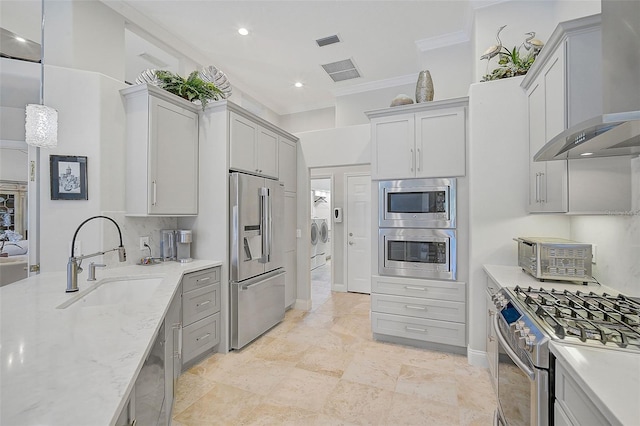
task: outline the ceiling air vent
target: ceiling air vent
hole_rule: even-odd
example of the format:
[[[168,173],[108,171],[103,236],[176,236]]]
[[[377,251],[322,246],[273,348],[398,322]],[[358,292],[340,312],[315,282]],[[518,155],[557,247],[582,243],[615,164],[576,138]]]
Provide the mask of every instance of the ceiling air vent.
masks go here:
[[[327,72],[334,82],[342,81],[362,77],[351,59],[344,60],[322,65],[323,69]]]
[[[336,35],[333,35],[319,39],[316,40],[317,46],[321,47],[332,44],[341,42],[340,38]]]

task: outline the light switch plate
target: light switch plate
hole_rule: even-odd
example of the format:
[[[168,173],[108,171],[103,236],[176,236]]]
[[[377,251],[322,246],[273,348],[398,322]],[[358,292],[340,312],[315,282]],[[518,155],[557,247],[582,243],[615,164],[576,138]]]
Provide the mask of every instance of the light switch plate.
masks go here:
[[[301,238],[301,229],[296,229],[296,238]]]

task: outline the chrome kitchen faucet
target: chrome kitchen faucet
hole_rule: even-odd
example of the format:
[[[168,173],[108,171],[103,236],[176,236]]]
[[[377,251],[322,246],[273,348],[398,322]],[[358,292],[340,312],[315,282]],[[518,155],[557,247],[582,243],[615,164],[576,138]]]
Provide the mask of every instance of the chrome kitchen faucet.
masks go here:
[[[89,258],[104,254],[111,251],[118,251],[119,259],[120,263],[126,261],[126,253],[122,241],[122,236],[120,228],[114,220],[106,216],[93,216],[82,222],[76,230],[73,236],[71,248],[71,255],[69,258],[67,266],[67,283],[66,292],[74,292],[78,291],[78,287],[77,283],[78,273],[82,272],[81,264],[83,259]],[[79,231],[83,225],[92,220],[98,218],[102,218],[111,221],[116,227],[119,235],[120,245],[116,248],[87,255],[74,256],[75,242],[76,238]],[[95,280],[95,266],[105,266],[92,264],[92,270],[89,279]]]

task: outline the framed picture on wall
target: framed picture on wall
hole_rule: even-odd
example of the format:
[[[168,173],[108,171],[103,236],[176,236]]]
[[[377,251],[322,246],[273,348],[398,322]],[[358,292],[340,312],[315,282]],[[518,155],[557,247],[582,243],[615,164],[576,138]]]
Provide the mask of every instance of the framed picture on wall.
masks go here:
[[[88,200],[87,183],[87,156],[70,156],[50,155],[51,200]]]

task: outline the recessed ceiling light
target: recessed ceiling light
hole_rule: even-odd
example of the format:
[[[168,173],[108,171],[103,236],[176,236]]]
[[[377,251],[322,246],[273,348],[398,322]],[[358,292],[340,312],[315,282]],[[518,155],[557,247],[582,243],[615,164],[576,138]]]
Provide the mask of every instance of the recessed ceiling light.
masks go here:
[[[244,36],[249,34],[249,31],[245,28],[242,28],[238,29],[238,31],[239,34]]]
[[[579,155],[584,156],[589,156],[594,154],[591,152],[586,152]]]
[[[299,88],[303,87],[303,83],[299,82],[297,82],[293,85],[298,88]]]
[[[15,39],[20,42],[26,42],[26,39],[22,38],[23,37],[16,36]]]

